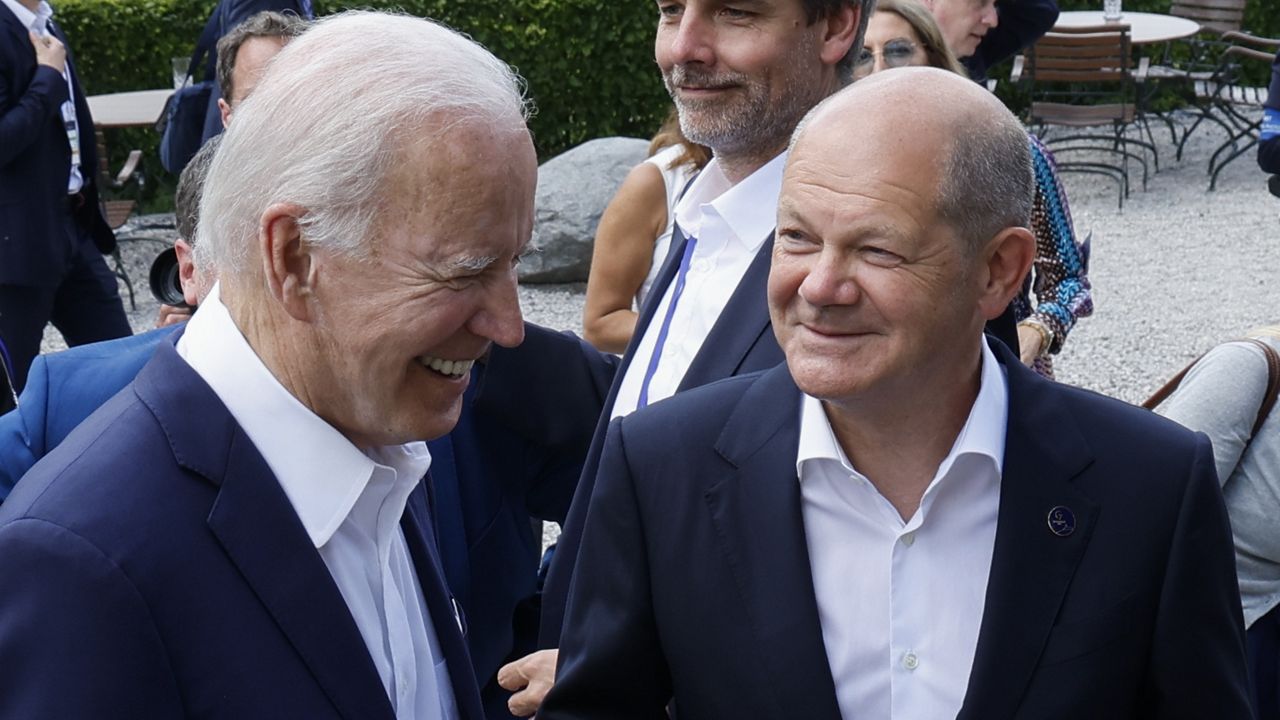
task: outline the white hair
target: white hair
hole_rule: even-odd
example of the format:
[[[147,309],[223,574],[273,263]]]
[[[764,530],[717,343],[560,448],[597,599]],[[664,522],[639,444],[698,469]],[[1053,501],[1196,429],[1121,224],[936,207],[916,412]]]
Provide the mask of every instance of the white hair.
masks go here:
[[[224,274],[244,272],[256,248],[260,216],[274,203],[293,203],[303,208],[302,231],[307,243],[358,256],[367,255],[385,179],[408,143],[438,138],[457,124],[475,121],[522,128],[529,114],[523,83],[511,68],[472,40],[433,21],[398,14],[352,11],[321,19],[279,53],[250,97],[238,107],[210,170],[200,206],[196,262]],[[424,132],[428,120],[439,120],[438,125]]]

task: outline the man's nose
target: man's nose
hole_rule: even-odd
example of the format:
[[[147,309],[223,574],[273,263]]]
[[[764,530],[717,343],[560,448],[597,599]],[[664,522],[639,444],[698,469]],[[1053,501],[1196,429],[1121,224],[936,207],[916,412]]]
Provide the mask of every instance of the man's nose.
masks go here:
[[[486,338],[502,347],[515,347],[524,340],[524,329],[522,313],[519,302],[515,269],[513,267],[509,276],[488,290],[483,305],[470,321],[469,328],[473,334]]]
[[[713,65],[715,60],[714,43],[714,26],[712,22],[687,8],[681,15],[677,25],[665,29],[668,36],[667,58],[670,63],[680,65],[695,63]],[[663,42],[663,32],[658,35],[658,44]]]
[[[846,259],[833,252],[824,250],[816,260],[801,284],[798,291],[801,298],[809,304],[818,307],[855,304],[860,296],[860,291]]]

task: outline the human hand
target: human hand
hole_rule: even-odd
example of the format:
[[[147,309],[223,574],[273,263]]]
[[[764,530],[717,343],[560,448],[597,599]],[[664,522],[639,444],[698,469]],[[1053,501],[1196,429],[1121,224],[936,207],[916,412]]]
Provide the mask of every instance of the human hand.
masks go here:
[[[514,692],[508,703],[510,712],[517,717],[530,717],[536,713],[547,693],[554,684],[555,673],[558,656],[558,649],[550,649],[538,651],[506,665],[499,670],[497,677],[499,685],[505,689]]]
[[[1043,353],[1043,334],[1035,328],[1028,325],[1019,325],[1017,329],[1018,335],[1020,359],[1023,364],[1029,367],[1033,366],[1036,359]]]
[[[193,311],[188,307],[181,307],[164,304],[160,304],[156,325],[157,328],[172,326],[190,319]]]
[[[51,67],[60,73],[65,72],[66,48],[57,38],[50,35],[40,36],[29,30],[29,38],[35,50],[37,63]]]

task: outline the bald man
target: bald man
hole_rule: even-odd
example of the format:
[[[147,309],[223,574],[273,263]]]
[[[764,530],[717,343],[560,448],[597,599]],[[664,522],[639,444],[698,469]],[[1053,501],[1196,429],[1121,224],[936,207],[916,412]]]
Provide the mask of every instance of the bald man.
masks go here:
[[[786,364],[693,390],[613,422],[610,426],[568,608],[557,683],[538,714],[539,720],[662,718],[672,700],[681,718],[871,719],[1248,718],[1243,634],[1228,526],[1206,439],[1123,403],[1040,379],[1001,344],[983,339],[983,323],[1006,308],[1035,254],[1029,223],[1032,176],[1024,129],[992,95],[952,73],[913,67],[864,79],[818,107],[800,126],[785,168],[768,290],[769,311]]]

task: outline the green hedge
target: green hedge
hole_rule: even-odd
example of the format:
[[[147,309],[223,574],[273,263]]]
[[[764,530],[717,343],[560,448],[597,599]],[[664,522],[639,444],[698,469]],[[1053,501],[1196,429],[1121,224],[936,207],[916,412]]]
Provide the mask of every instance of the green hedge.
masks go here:
[[[516,68],[527,81],[538,111],[531,123],[540,156],[545,158],[592,138],[616,135],[649,137],[657,128],[669,102],[653,60],[653,38],[658,13],[652,0],[366,0],[322,0],[317,8],[322,14],[353,6],[403,10],[414,15],[434,18],[467,34]]]
[[[353,6],[401,10],[416,15],[435,18],[468,34],[515,67],[526,79],[538,112],[531,122],[540,156],[544,159],[586,140],[609,135],[649,136],[656,128],[669,104],[653,61],[652,48],[657,12],[651,0],[318,0],[317,9],[322,15]],[[92,94],[168,86],[171,81],[170,57],[189,55],[215,0],[57,0],[57,16],[70,37],[86,92]],[[116,165],[131,146],[144,149],[153,181],[148,194],[158,206],[168,203],[174,180],[161,170],[155,152],[157,137],[149,130],[114,131],[109,139]],[[1275,0],[1254,0],[1248,7],[1245,26],[1261,36],[1280,37],[1280,13],[1263,11]],[[1170,0],[1125,0],[1126,10],[1167,12]],[[1100,9],[1102,0],[1059,0],[1064,10]]]

